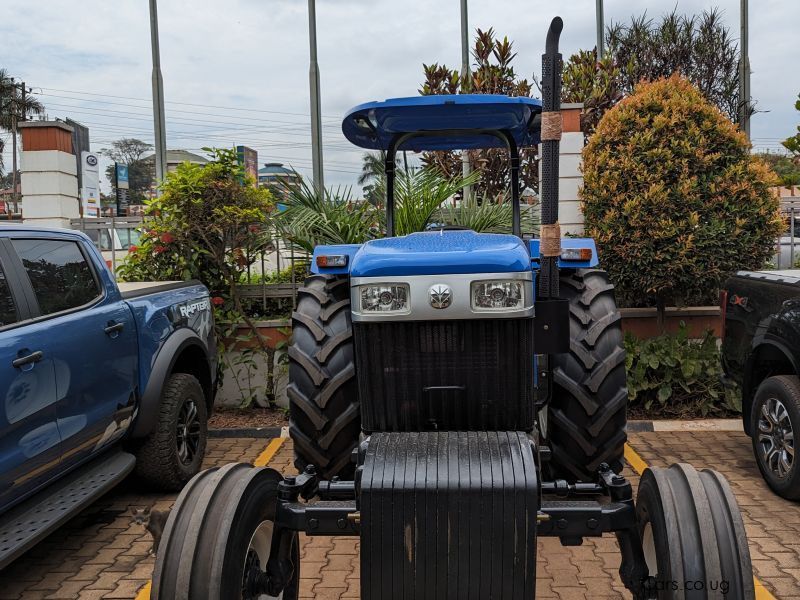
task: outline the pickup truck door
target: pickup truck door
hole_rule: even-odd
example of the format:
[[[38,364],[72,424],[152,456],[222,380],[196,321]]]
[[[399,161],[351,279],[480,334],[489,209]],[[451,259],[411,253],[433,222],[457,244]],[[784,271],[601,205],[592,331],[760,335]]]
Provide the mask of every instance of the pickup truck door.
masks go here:
[[[50,333],[46,349],[54,361],[58,397],[57,406],[57,422],[62,441],[62,466],[65,470],[122,437],[131,422],[135,405],[137,374],[137,338],[133,316],[96,252],[86,242],[70,237],[61,239],[52,234],[46,238],[11,238],[11,245],[25,274],[28,302],[36,320],[46,322]]]
[[[0,240],[0,511],[18,501],[57,475],[61,452],[56,407],[57,398],[53,357],[46,350],[47,340],[51,335],[46,326],[32,322],[29,308],[19,285],[20,274],[14,268],[4,240]]]

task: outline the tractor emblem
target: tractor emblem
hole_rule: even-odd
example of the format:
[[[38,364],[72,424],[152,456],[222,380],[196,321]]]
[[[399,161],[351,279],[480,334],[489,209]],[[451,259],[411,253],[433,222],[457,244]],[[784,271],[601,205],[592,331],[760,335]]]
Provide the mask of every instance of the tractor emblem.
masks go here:
[[[429,300],[432,307],[438,309],[444,309],[450,306],[452,299],[452,291],[449,286],[442,284],[435,284],[429,290]]]

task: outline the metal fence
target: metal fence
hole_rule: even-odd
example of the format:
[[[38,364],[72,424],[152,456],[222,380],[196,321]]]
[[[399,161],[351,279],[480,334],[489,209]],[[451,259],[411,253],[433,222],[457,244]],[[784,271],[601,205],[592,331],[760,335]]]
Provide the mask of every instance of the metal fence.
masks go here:
[[[796,220],[800,215],[800,196],[796,195],[780,197],[780,202],[781,212],[785,217],[785,221],[788,225],[786,230],[777,241],[777,251],[775,255],[774,263],[775,269],[794,269],[800,260],[800,221]]]
[[[297,250],[277,235],[277,231],[272,230],[272,241],[259,252],[246,255],[247,267],[243,282],[239,287],[241,297],[250,301],[261,305],[262,310],[267,311],[269,303],[276,300],[293,308],[296,304],[298,288],[303,284],[303,269],[300,265],[309,265],[311,257],[307,252]],[[141,217],[102,217],[98,218],[76,219],[71,221],[71,228],[88,234],[97,247],[114,273],[117,268],[125,259],[131,246],[137,245],[142,228],[146,226],[146,221]]]

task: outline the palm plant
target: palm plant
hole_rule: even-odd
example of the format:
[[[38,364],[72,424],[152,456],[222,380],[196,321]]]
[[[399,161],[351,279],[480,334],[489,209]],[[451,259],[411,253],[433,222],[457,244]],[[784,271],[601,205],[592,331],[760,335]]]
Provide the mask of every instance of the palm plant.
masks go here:
[[[481,175],[475,171],[465,178],[460,175],[449,179],[433,167],[419,170],[399,173],[396,180],[394,222],[396,235],[403,235],[424,230],[434,224],[446,224],[459,226],[481,232],[511,233],[512,209],[510,202],[481,202],[476,199],[457,206],[448,205],[448,201],[456,197],[464,186],[474,184]],[[349,190],[326,190],[321,194],[303,180],[300,184],[286,186],[285,210],[275,216],[276,223],[283,236],[298,247],[310,252],[318,244],[355,244],[386,235],[386,220],[384,206],[353,200]],[[538,218],[530,207],[522,206],[523,232],[535,232]],[[382,199],[386,196],[385,180],[375,186]]]
[[[43,114],[45,109],[42,103],[31,94],[23,94],[23,90],[6,69],[0,67],[0,129],[11,131],[15,120],[19,122],[25,121],[31,116]],[[0,174],[3,168],[2,155],[4,142],[0,139]]]
[[[322,194],[298,177],[299,183],[284,184],[285,196],[283,203],[286,208],[276,216],[276,224],[287,240],[310,253],[317,244],[343,244],[360,243],[381,235],[378,211],[372,204],[364,202],[356,202],[352,197],[349,189],[325,190]]]

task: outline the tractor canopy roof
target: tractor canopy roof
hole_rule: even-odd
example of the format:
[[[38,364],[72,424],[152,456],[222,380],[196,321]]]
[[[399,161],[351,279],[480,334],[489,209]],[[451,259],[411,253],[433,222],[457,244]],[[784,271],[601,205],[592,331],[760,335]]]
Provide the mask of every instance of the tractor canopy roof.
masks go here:
[[[427,135],[407,139],[395,149],[412,151],[435,150],[448,150],[505,147],[505,141],[487,132],[504,131],[511,135],[519,148],[539,144],[540,126],[538,116],[542,109],[541,101],[533,98],[496,95],[462,94],[458,95],[436,95],[389,99],[381,102],[369,102],[355,107],[348,112],[342,123],[342,130],[348,140],[359,147],[377,150],[388,150],[392,140],[403,134],[413,133],[430,134],[441,131],[439,135]]]

